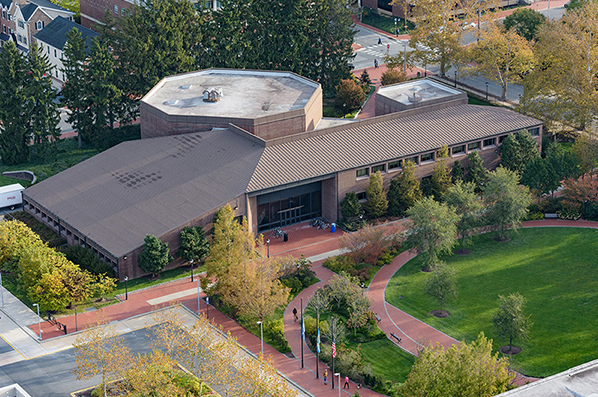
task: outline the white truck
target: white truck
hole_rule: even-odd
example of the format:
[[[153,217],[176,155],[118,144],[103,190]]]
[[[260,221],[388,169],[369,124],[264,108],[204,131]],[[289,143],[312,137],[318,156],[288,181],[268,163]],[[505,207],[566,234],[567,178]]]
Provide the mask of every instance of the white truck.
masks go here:
[[[13,184],[6,186],[0,187],[0,208],[11,207],[9,208],[13,209],[18,205],[22,204],[22,192],[25,188],[19,184]]]

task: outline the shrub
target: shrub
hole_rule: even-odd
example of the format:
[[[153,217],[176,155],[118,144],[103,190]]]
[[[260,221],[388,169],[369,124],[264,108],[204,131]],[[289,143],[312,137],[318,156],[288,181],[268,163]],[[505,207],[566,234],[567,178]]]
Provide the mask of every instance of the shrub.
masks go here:
[[[339,240],[340,246],[348,251],[347,256],[351,257],[355,263],[364,262],[370,264],[375,264],[382,253],[395,244],[392,237],[397,235],[396,231],[392,230],[388,232],[385,229],[366,226],[356,232],[342,236]]]
[[[65,254],[66,258],[72,262],[80,266],[81,269],[87,270],[93,274],[97,275],[101,274],[105,274],[110,277],[114,277],[114,272],[110,264],[100,260],[98,256],[94,254],[92,250],[76,245],[62,248],[60,251]]]
[[[544,219],[545,215],[541,212],[528,212],[528,214],[526,218],[527,221],[540,220]]]
[[[266,334],[269,335],[271,341],[274,346],[282,353],[286,353],[291,351],[290,347],[286,338],[284,334],[284,328],[283,319],[278,320],[273,322],[266,323]]]
[[[381,82],[383,86],[399,83],[407,80],[407,75],[403,71],[396,68],[388,68],[381,76]]]
[[[302,254],[301,258],[296,260],[292,257],[288,257],[279,259],[280,263],[279,279],[282,285],[291,289],[291,293],[297,293],[313,284],[318,280],[313,270],[311,270],[311,261],[307,260]]]
[[[383,266],[387,264],[390,264],[395,257],[399,254],[399,250],[397,249],[388,249],[384,251],[383,251],[381,255],[379,257],[377,263],[376,261],[376,266]]]
[[[366,96],[362,88],[352,79],[344,79],[336,88],[337,91],[335,101],[335,108],[344,112],[349,112],[360,107]]]
[[[349,219],[357,217],[364,214],[364,211],[362,211],[359,201],[355,192],[350,192],[345,195],[345,198],[341,202],[341,213],[344,219]]]
[[[347,272],[351,269],[355,268],[356,264],[354,260],[348,256],[344,255],[340,255],[335,257],[324,260],[323,266],[336,273],[340,273],[342,270]]]

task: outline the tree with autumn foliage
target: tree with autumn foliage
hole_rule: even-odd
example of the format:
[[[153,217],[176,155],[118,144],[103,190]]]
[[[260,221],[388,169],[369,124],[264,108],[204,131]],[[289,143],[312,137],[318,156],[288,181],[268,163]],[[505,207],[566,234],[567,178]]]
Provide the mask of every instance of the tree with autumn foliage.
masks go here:
[[[598,103],[598,5],[595,1],[587,1],[579,8],[569,10],[557,21],[549,21],[539,31],[534,51],[538,64],[524,80],[524,94],[521,102],[522,110],[537,115],[544,120],[566,122],[584,130],[596,120]]]
[[[343,79],[336,88],[335,107],[344,114],[359,108],[365,99],[366,95],[361,86],[356,83],[354,79]]]
[[[382,253],[386,250],[397,244],[396,237],[396,229],[390,230],[386,228],[369,226],[366,225],[355,232],[346,234],[339,239],[339,243],[342,249],[346,251],[348,256],[352,258],[357,264],[362,263],[375,264]]]
[[[124,344],[124,338],[117,335],[116,331],[104,321],[100,320],[96,325],[89,328],[79,335],[73,345],[75,352],[75,358],[76,366],[71,372],[76,375],[78,381],[82,379],[87,380],[100,375],[102,380],[103,395],[106,396],[106,386],[108,382],[122,378],[125,372],[131,366],[131,354],[129,349]]]
[[[481,30],[480,40],[469,49],[467,55],[474,65],[466,69],[466,73],[480,75],[498,84],[501,88],[501,100],[506,101],[508,84],[520,83],[524,75],[531,71],[534,67],[535,63],[534,53],[530,43],[524,38],[518,35],[515,30],[506,30],[502,24],[494,23],[489,23],[486,28]]]

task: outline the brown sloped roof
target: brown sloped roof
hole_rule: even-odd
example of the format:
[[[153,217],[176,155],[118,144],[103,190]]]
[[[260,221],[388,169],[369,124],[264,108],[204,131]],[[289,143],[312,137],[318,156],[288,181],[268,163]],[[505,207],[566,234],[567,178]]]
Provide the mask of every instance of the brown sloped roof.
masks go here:
[[[26,189],[25,195],[42,206],[115,256],[119,257],[142,245],[146,234],[161,236],[243,194],[265,147],[256,141],[242,136],[228,129],[210,131],[125,142],[114,147]]]
[[[502,108],[466,104],[418,113],[418,109],[374,118],[338,127],[300,134],[291,139],[282,138],[268,143],[247,188],[248,193],[316,177],[336,172],[438,149],[445,145],[452,145],[540,125],[540,121],[513,111]]]

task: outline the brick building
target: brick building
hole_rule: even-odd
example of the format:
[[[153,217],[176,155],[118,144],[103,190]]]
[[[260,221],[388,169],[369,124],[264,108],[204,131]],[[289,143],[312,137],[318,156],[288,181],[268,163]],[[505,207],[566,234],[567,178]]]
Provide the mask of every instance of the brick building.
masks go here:
[[[431,176],[438,149],[449,146],[449,167],[458,158],[466,165],[468,152],[478,150],[487,168],[494,168],[499,161],[498,146],[508,134],[527,129],[541,142],[542,129],[540,121],[503,108],[468,105],[466,94],[428,79],[384,87],[376,97],[378,117],[364,120],[327,119],[321,117],[321,88],[317,83],[288,72],[271,72],[210,69],[164,79],[143,98],[141,106],[142,140],[123,143],[23,191],[24,209],[51,226],[71,243],[89,246],[104,260],[111,262],[120,277],[138,277],[144,274],[137,264],[137,256],[148,233],[168,242],[171,252],[177,252],[181,228],[190,225],[209,228],[216,211],[228,202],[238,217],[246,216],[251,230],[256,233],[322,216],[332,221],[339,219],[339,204],[348,192],[355,191],[364,201],[370,173],[381,171],[386,186],[399,174],[404,161],[411,160],[416,164],[416,178]],[[168,267],[180,266],[184,262],[179,259]]]

